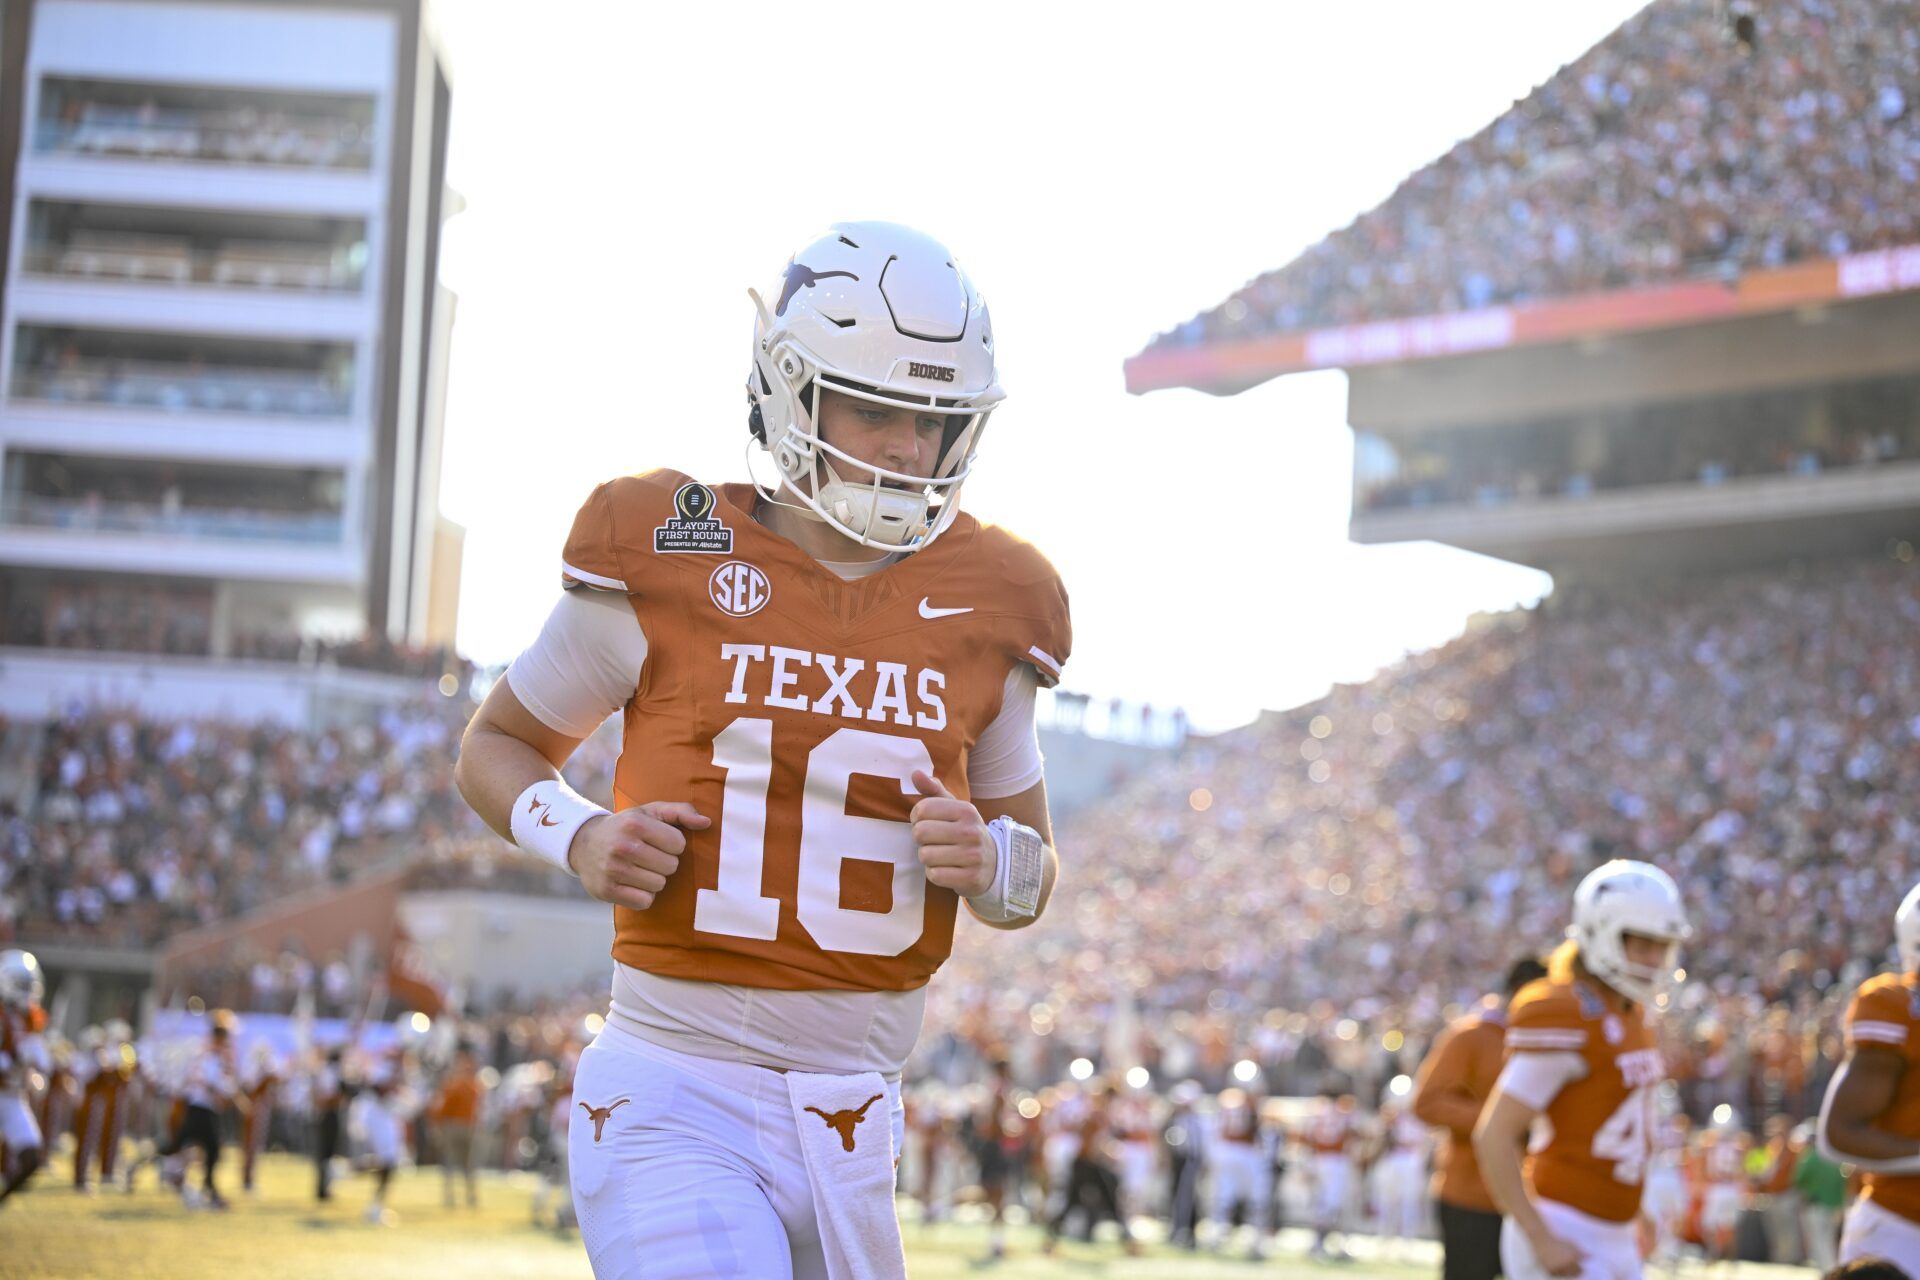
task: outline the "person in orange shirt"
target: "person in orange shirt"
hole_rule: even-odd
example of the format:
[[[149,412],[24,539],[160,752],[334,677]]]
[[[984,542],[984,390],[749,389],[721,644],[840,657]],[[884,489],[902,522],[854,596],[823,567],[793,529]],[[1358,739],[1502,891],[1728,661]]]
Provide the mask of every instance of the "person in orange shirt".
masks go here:
[[[1899,970],[1871,977],[1856,992],[1844,1018],[1848,1054],[1832,1080],[1819,1118],[1818,1149],[1827,1159],[1854,1165],[1864,1173],[1862,1192],[1845,1219],[1839,1254],[1843,1264],[1876,1255],[1887,1258],[1913,1276],[1920,1276],[1920,884],[1905,896],[1894,917]]]
[[[1492,1091],[1503,1064],[1507,1004],[1522,987],[1546,975],[1546,966],[1531,954],[1515,961],[1508,970],[1500,994],[1485,996],[1474,1009],[1452,1023],[1435,1040],[1419,1070],[1409,1102],[1416,1118],[1445,1132],[1432,1185],[1443,1250],[1443,1280],[1491,1280],[1500,1274],[1499,1241],[1502,1220],[1482,1179],[1472,1147],[1472,1135],[1484,1103]]]
[[[1034,716],[1038,690],[1056,684],[1072,644],[1067,595],[1055,570],[1031,544],[962,510],[960,494],[1001,391],[989,310],[952,252],[926,235],[891,223],[844,222],[804,245],[755,309],[744,443],[764,449],[755,483],[712,485],[660,468],[598,486],[578,511],[557,564],[563,589],[539,637],[494,686],[464,736],[455,779],[479,817],[523,850],[568,870],[614,912],[610,1014],[576,1072],[569,1163],[583,1242],[599,1276],[709,1276],[718,1232],[739,1274],[821,1276],[832,1257],[866,1257],[881,1275],[905,1274],[893,1193],[904,1118],[899,1078],[923,1023],[927,986],[952,949],[961,910],[988,930],[1025,928],[1043,913],[1057,872]],[[584,739],[617,712],[624,728],[610,811],[572,791],[558,772]],[[533,606],[548,593],[512,586]]]
[[[477,1071],[474,1053],[469,1046],[463,1045],[456,1050],[454,1059],[431,1105],[430,1114],[443,1173],[443,1203],[450,1208],[455,1205],[454,1182],[456,1172],[464,1179],[467,1207],[478,1208],[474,1155],[474,1139],[485,1089]]]
[[[1639,1280],[1652,1229],[1638,1222],[1654,1119],[1653,1093],[1667,1076],[1649,1016],[1675,972],[1678,945],[1691,933],[1676,884],[1664,872],[1644,862],[1615,860],[1592,871],[1576,889],[1570,938],[1549,958],[1549,975],[1520,991],[1510,1007],[1506,1065],[1475,1129],[1474,1147],[1488,1189],[1506,1216],[1501,1239],[1502,1269],[1508,1280],[1543,1280],[1548,1276],[1581,1276],[1585,1280]],[[1521,1143],[1541,1116],[1551,1128],[1522,1166]]]

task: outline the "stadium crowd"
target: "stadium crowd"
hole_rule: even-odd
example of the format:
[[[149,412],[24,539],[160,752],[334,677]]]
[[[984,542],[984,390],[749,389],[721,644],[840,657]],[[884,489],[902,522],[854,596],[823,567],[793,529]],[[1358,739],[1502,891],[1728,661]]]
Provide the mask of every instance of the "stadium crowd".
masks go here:
[[[1686,1109],[1700,1119],[1724,1102],[1749,1118],[1810,1115],[1838,1057],[1838,1004],[1889,953],[1892,908],[1909,886],[1916,818],[1903,800],[1920,780],[1920,667],[1909,638],[1920,617],[1920,572],[1907,560],[1745,574],[1605,599],[1560,594],[1548,608],[1491,619],[1461,639],[1312,705],[1216,738],[1191,740],[1176,766],[1141,781],[1061,831],[1067,873],[1044,927],[1008,935],[964,934],[932,994],[918,1069],[951,1083],[977,1077],[984,1060],[1007,1053],[1026,1080],[1059,1080],[1077,1057],[1104,1071],[1144,1065],[1156,1080],[1194,1079],[1218,1089],[1242,1058],[1255,1061],[1271,1091],[1304,1094],[1330,1083],[1376,1102],[1393,1076],[1410,1073],[1442,1022],[1489,988],[1517,946],[1547,950],[1561,937],[1574,882],[1601,859],[1642,856],[1674,871],[1697,927],[1667,1033]]]
[[[1582,497],[1601,492],[1659,484],[1715,485],[1758,475],[1803,477],[1910,460],[1920,448],[1920,386],[1908,378],[1822,388],[1814,392],[1706,399],[1624,409],[1569,422],[1564,419],[1525,423],[1492,431],[1472,428],[1395,447],[1376,437],[1361,446],[1362,452],[1386,450],[1356,493],[1356,506],[1365,511],[1472,503],[1483,506],[1555,496]]]
[[[1904,0],[1791,0],[1766,6],[1720,0],[1657,0],[1488,126],[1408,178],[1389,199],[1280,269],[1256,278],[1221,305],[1155,340],[1157,346],[1188,346],[1333,325],[1452,312],[1534,299],[1774,267],[1799,260],[1920,242],[1920,205],[1910,197],[1920,178],[1920,47]]]

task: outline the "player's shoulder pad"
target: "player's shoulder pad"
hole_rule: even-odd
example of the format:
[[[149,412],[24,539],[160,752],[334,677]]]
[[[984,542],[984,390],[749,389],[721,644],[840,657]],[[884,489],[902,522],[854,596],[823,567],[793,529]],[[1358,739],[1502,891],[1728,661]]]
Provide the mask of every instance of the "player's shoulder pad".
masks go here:
[[[1846,1012],[1845,1022],[1852,1038],[1863,1042],[1870,1039],[1900,1044],[1908,1042],[1910,1028],[1920,1023],[1920,989],[1908,983],[1902,974],[1890,972],[1871,977],[1858,988]]]
[[[1509,1050],[1577,1050],[1586,1044],[1589,1019],[1573,983],[1544,977],[1529,984],[1516,994],[1509,1008],[1505,1040]]]
[[[976,530],[972,555],[976,569],[993,588],[982,597],[992,602],[989,610],[1015,623],[1007,635],[1018,659],[1032,666],[1045,687],[1056,685],[1072,646],[1070,607],[1066,589],[1052,563],[1033,544],[998,525],[982,524]]]
[[[1064,590],[1057,571],[1045,555],[1031,542],[1000,525],[982,522],[977,527],[975,546],[983,564],[1008,585],[1024,589],[1036,588],[1059,591],[1064,598]]]
[[[658,469],[612,479],[594,488],[576,514],[562,554],[563,586],[585,586],[609,591],[632,592],[639,587],[630,581],[633,552],[646,549],[651,531],[673,511],[676,492],[694,481],[683,473],[669,469]]]

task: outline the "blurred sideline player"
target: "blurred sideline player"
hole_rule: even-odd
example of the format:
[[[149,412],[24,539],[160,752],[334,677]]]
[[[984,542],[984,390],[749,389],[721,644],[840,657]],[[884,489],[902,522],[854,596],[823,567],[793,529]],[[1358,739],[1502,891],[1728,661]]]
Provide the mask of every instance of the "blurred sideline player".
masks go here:
[[[1642,1246],[1636,1228],[1654,1113],[1651,1096],[1667,1074],[1648,1018],[1658,995],[1675,970],[1677,947],[1690,933],[1678,890],[1668,875],[1646,863],[1616,859],[1592,871],[1576,889],[1570,938],[1550,957],[1548,977],[1528,985],[1512,1002],[1506,1039],[1508,1061],[1475,1131],[1475,1148],[1489,1189],[1507,1217],[1501,1237],[1502,1271],[1509,1280],[1578,1275],[1588,1280],[1636,1280],[1642,1273]],[[1522,1169],[1518,1145],[1542,1115],[1552,1131]]]
[[[1899,970],[1871,977],[1856,992],[1844,1017],[1847,1055],[1831,1083],[1819,1118],[1819,1151],[1829,1159],[1856,1165],[1865,1175],[1862,1193],[1846,1216],[1840,1247],[1842,1264],[1874,1256],[1887,1258],[1913,1276],[1920,1276],[1920,884],[1905,896],[1894,917]]]
[[[1738,1127],[1737,1119],[1727,1119],[1697,1133],[1692,1177],[1701,1194],[1700,1232],[1709,1260],[1735,1261],[1735,1238],[1740,1214],[1747,1200],[1746,1156],[1750,1146],[1748,1135]]]
[[[1210,1138],[1206,1144],[1212,1180],[1211,1220],[1213,1224],[1213,1248],[1223,1249],[1232,1230],[1232,1214],[1238,1204],[1252,1229],[1251,1258],[1264,1257],[1264,1241],[1268,1228],[1270,1158],[1262,1138],[1256,1101],[1241,1087],[1228,1087],[1219,1095]]]
[[[1370,1173],[1372,1199],[1376,1207],[1377,1233],[1383,1244],[1396,1240],[1411,1241],[1419,1238],[1424,1227],[1425,1185],[1430,1138],[1428,1126],[1401,1104],[1389,1104],[1383,1108],[1379,1120],[1380,1151]]]
[[[222,1149],[220,1112],[229,1104],[244,1113],[250,1105],[240,1084],[234,1042],[237,1020],[229,1009],[216,1009],[209,1018],[208,1041],[187,1061],[176,1099],[177,1113],[167,1141],[150,1154],[129,1164],[126,1187],[131,1191],[138,1171],[151,1161],[162,1161],[162,1179],[179,1191],[189,1207],[229,1208],[229,1202],[217,1191],[215,1176]],[[198,1194],[185,1186],[184,1166],[179,1159],[192,1146],[202,1154],[202,1188]]]
[[[1344,1231],[1344,1221],[1353,1178],[1353,1146],[1357,1137],[1357,1099],[1351,1095],[1335,1096],[1329,1092],[1305,1127],[1305,1141],[1311,1152],[1315,1186],[1314,1217],[1314,1237],[1309,1256],[1345,1258],[1344,1250],[1328,1251],[1328,1239],[1335,1231]]]
[[[51,1069],[43,1037],[46,1019],[40,1003],[44,996],[44,979],[37,959],[28,951],[10,950],[0,953],[0,1146],[4,1146],[5,1162],[0,1173],[0,1204],[25,1184],[44,1163],[45,1153],[41,1130],[30,1105],[28,1094],[33,1074]]]
[[[945,247],[903,226],[847,222],[801,249],[758,310],[748,387],[750,432],[780,477],[777,483],[711,487],[663,470],[602,484],[579,511],[561,559],[565,590],[537,641],[495,686],[464,738],[457,781],[481,818],[524,848],[578,874],[589,893],[615,906],[615,976],[608,1024],[580,1061],[571,1120],[572,1176],[583,1241],[599,1275],[751,1276],[902,1273],[904,1266],[892,1198],[901,1131],[900,1071],[921,1029],[927,981],[949,953],[959,900],[992,927],[1023,927],[1042,911],[1056,869],[1033,715],[1036,688],[1055,683],[1070,646],[1066,596],[1048,562],[1023,541],[960,512],[960,494],[999,389],[988,309]],[[612,815],[571,792],[556,770],[614,711],[626,713]]]
[[[1691,1123],[1684,1113],[1675,1113],[1656,1120],[1651,1142],[1648,1168],[1644,1184],[1643,1210],[1654,1230],[1653,1260],[1672,1266],[1678,1260],[1681,1238],[1691,1204],[1687,1166],[1691,1142]]]
[[[1547,975],[1544,964],[1528,955],[1509,966],[1500,994],[1488,994],[1476,1007],[1443,1029],[1421,1064],[1409,1102],[1414,1114],[1427,1124],[1447,1131],[1438,1153],[1433,1193],[1443,1249],[1442,1280],[1491,1280],[1500,1274],[1499,1243],[1501,1218],[1481,1176],[1472,1145],[1473,1128],[1503,1066],[1507,1004],[1523,986]]]

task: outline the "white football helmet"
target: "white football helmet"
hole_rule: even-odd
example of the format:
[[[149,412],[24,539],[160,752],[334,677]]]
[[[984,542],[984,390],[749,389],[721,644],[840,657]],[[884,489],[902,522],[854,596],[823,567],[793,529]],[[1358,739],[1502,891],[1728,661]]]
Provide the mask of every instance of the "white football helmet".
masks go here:
[[[1920,972],[1920,884],[1916,884],[1907,894],[1896,912],[1895,929],[1897,951],[1902,971],[1909,973]]]
[[[758,312],[749,380],[750,430],[772,458],[786,485],[807,511],[861,545],[904,551],[923,549],[952,522],[990,410],[1005,397],[995,374],[993,335],[985,302],[946,248],[927,236],[895,223],[838,223],[794,255],[769,300],[750,290]],[[859,461],[819,437],[820,394],[827,390],[879,404],[940,415],[948,422],[932,477],[907,476]]]
[[[0,1001],[16,1008],[24,1008],[41,1000],[44,995],[44,978],[38,960],[31,952],[15,949],[0,952]]]
[[[1567,935],[1577,942],[1582,962],[1589,972],[1628,999],[1647,1004],[1670,985],[1674,974],[1678,945],[1692,935],[1677,886],[1669,874],[1645,862],[1615,859],[1591,871],[1576,888],[1572,921]],[[1668,943],[1664,962],[1653,966],[1635,965],[1628,960],[1625,939],[1631,933]]]

